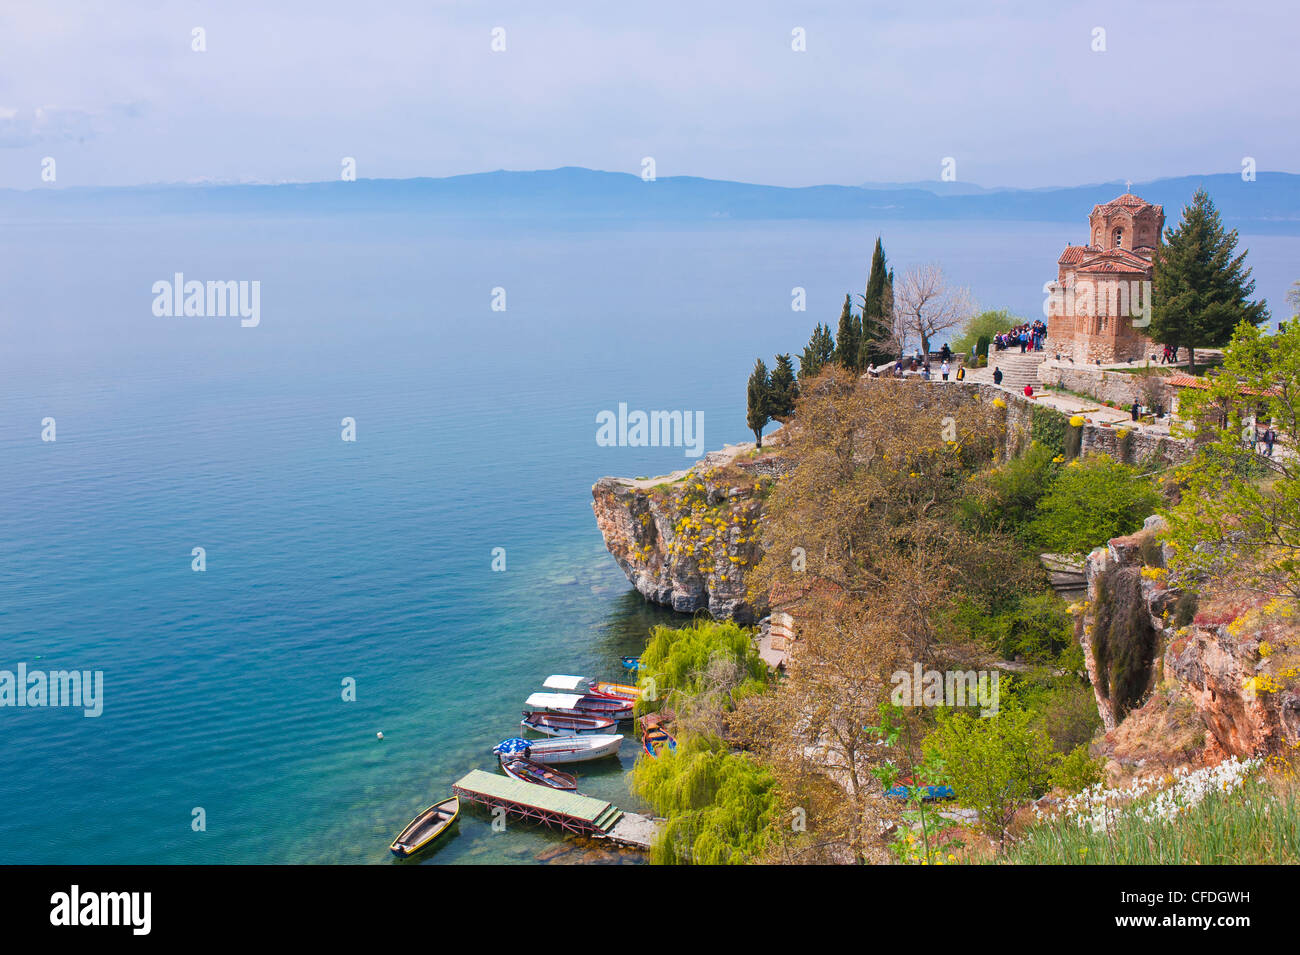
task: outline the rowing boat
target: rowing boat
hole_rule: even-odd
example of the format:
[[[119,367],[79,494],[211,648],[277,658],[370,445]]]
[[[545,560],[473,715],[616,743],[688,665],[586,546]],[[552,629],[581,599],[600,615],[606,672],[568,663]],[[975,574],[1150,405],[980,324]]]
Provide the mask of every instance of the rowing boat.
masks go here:
[[[644,729],[642,735],[642,743],[644,751],[652,758],[657,758],[665,745],[670,751],[675,752],[676,744],[675,738],[665,730],[658,726]]]
[[[390,850],[397,856],[405,857],[413,855],[427,846],[448,829],[457,818],[459,811],[459,797],[453,796],[425,810],[409,823],[395,839],[390,846]]]
[[[569,736],[607,734],[613,732],[616,727],[616,720],[608,717],[571,715],[541,711],[525,711],[521,723],[524,727],[549,736]]]
[[[543,685],[547,690],[584,693],[593,696],[631,702],[637,701],[641,695],[641,690],[634,685],[617,683],[608,681],[596,681],[586,677],[571,675],[562,675],[556,674],[547,678]]]
[[[577,784],[576,777],[518,754],[503,754],[499,757],[501,767],[505,773],[515,779],[560,790],[576,790]]]
[[[640,662],[638,657],[634,656],[623,656],[621,659],[621,663],[624,668],[634,672],[640,669]]]
[[[493,749],[493,753],[510,755],[520,753],[531,760],[549,765],[588,761],[618,754],[623,735],[611,734],[568,737],[534,740],[515,738],[504,740]]]
[[[534,693],[527,698],[524,705],[530,710],[578,716],[595,716],[620,720],[632,719],[633,702],[629,701],[572,693]]]

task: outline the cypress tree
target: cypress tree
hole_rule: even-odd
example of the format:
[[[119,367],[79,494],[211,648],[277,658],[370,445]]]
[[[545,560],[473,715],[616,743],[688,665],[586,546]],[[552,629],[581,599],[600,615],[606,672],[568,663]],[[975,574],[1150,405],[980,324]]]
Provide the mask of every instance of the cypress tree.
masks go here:
[[[862,308],[862,337],[860,348],[859,368],[885,363],[896,357],[892,344],[892,272],[888,268],[882,242],[878,236],[873,253]]]
[[[1164,245],[1157,248],[1154,255],[1151,335],[1159,342],[1188,350],[1190,370],[1195,374],[1195,348],[1224,346],[1242,321],[1256,326],[1268,318],[1266,302],[1249,300],[1256,287],[1249,268],[1244,267],[1245,252],[1234,256],[1239,233],[1224,229],[1221,218],[1207,192],[1198,188],[1190,205],[1184,207],[1178,229],[1166,230]]]
[[[747,425],[755,435],[757,447],[762,448],[762,430],[771,419],[771,382],[768,369],[760,357],[756,363],[747,385]]]
[[[791,356],[786,353],[776,355],[776,365],[770,376],[770,392],[771,398],[769,411],[772,418],[783,423],[793,415],[799,391]]]
[[[860,361],[860,348],[862,336],[860,318],[852,311],[851,296],[846,294],[838,326],[835,345],[835,360],[847,370],[858,370]]]

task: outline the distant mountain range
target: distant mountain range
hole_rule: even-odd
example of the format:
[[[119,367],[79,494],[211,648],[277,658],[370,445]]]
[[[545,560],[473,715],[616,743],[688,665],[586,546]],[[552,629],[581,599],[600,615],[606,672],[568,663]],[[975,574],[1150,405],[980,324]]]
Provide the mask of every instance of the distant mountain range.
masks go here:
[[[237,184],[154,185],[134,187],[0,190],[0,216],[117,215],[183,213],[264,213],[282,215],[415,212],[450,219],[620,222],[659,221],[681,223],[726,220],[1000,220],[1080,222],[1094,205],[1114,198],[1126,189],[1121,182],[1043,189],[986,189],[966,183],[869,183],[858,186],[779,187],[691,177],[665,177],[649,182],[631,174],[569,167],[529,172],[500,171],[440,178],[342,181],[267,185]],[[1131,191],[1163,207],[1172,225],[1198,185],[1207,187],[1229,225],[1250,232],[1300,233],[1300,174],[1263,172],[1251,183],[1232,173],[1177,177],[1133,184]]]

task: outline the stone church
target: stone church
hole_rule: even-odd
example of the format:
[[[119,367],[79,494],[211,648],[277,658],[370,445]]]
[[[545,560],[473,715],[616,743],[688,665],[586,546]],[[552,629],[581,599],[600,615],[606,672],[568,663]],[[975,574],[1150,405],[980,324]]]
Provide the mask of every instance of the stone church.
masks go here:
[[[1161,238],[1165,218],[1162,206],[1154,205],[1128,192],[1109,202],[1095,206],[1089,218],[1090,244],[1079,246],[1069,245],[1059,258],[1057,282],[1048,284],[1048,350],[1076,363],[1115,362],[1143,359],[1152,355],[1154,344],[1141,330],[1150,322],[1152,255]]]

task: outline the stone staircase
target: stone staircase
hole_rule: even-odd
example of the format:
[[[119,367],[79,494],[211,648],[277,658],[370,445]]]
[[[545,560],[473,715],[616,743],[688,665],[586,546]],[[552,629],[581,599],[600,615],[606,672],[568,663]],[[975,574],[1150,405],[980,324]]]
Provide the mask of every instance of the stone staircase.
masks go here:
[[[986,374],[980,377],[991,382],[993,368],[1000,368],[1003,374],[1002,387],[1018,392],[1023,391],[1025,384],[1032,384],[1036,392],[1042,387],[1037,376],[1038,366],[1050,356],[1047,351],[1020,353],[1018,349],[1014,350],[1009,349],[1001,352],[993,351],[990,356],[990,365],[985,369],[980,370]]]

